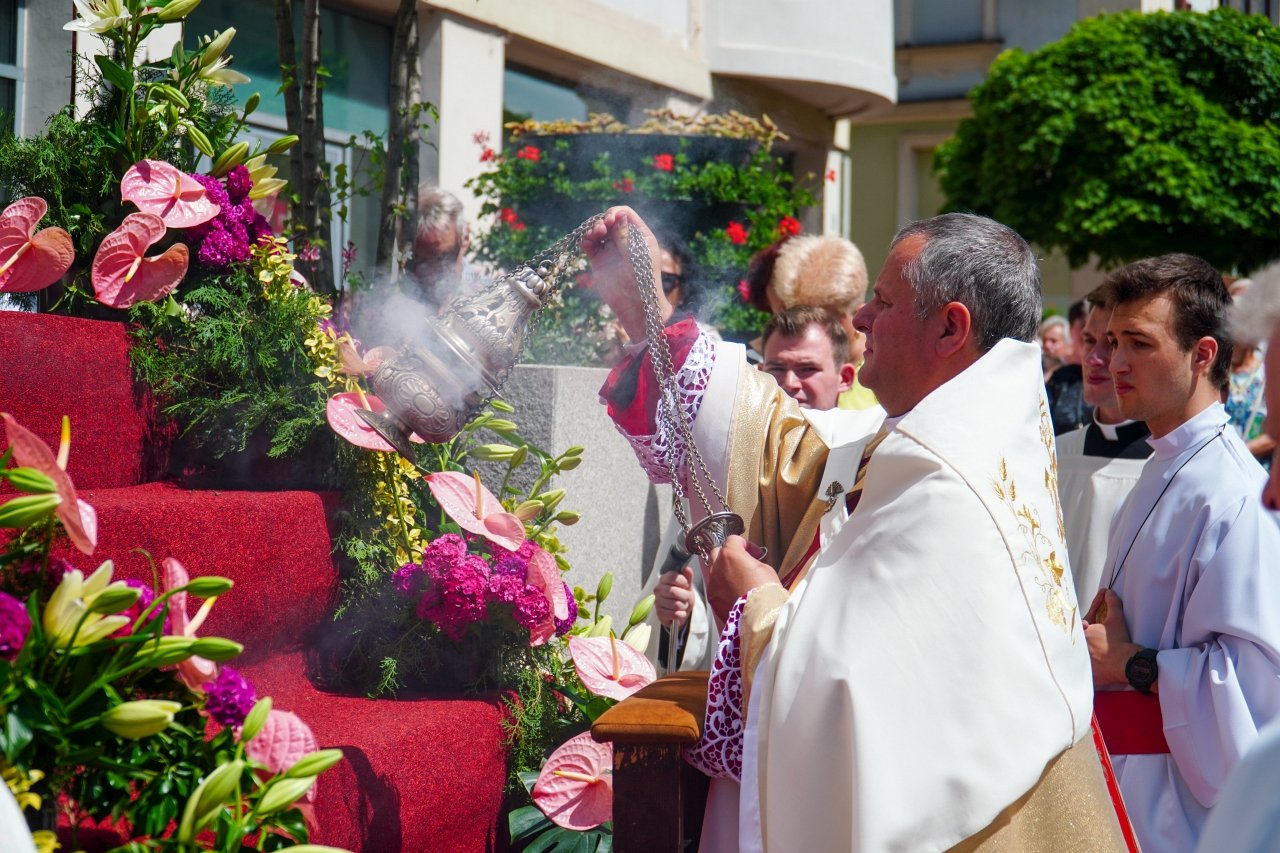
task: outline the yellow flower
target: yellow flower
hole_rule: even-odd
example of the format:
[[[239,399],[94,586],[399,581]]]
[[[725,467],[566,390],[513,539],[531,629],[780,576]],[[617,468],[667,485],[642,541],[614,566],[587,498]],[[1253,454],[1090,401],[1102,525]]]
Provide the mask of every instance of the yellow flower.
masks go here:
[[[29,791],[35,784],[44,778],[44,772],[34,769],[28,773],[24,773],[17,767],[7,766],[0,772],[0,776],[10,789],[18,803],[20,808],[24,810],[28,808],[38,811],[42,805],[42,795]]]
[[[37,853],[55,853],[62,848],[59,842],[58,843],[56,832],[49,830],[37,830],[32,833],[32,837]]]
[[[72,570],[66,573],[44,609],[42,624],[47,638],[57,647],[88,645],[108,636],[131,621],[127,616],[105,615],[91,611],[95,600],[107,590],[113,590],[111,598],[119,596],[122,602],[124,597],[118,590],[130,590],[129,586],[122,581],[112,583],[113,563],[108,559],[86,580],[80,570]],[[131,606],[127,602],[121,609]]]

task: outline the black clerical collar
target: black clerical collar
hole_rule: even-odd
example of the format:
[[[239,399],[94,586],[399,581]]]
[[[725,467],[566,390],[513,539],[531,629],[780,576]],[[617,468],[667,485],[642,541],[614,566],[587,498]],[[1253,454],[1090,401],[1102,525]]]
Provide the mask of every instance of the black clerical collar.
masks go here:
[[[1146,459],[1152,454],[1153,450],[1146,440],[1150,433],[1145,423],[1137,421],[1126,421],[1120,424],[1110,425],[1099,424],[1096,420],[1086,430],[1083,452],[1085,456],[1132,459]]]

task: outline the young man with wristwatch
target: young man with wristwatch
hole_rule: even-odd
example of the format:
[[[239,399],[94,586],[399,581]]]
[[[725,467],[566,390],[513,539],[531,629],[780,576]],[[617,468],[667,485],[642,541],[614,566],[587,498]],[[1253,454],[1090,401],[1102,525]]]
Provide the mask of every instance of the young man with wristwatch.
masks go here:
[[[1233,429],[1220,401],[1230,363],[1229,295],[1218,271],[1199,258],[1178,254],[1143,260],[1117,270],[1106,280],[1113,314],[1106,333],[1114,348],[1110,367],[1122,415],[1149,425],[1154,453],[1113,520],[1100,590],[1084,620],[1095,685],[1095,709],[1134,829],[1143,850],[1192,851],[1229,771],[1257,739],[1258,730],[1280,716],[1280,526],[1256,499],[1267,477]]]

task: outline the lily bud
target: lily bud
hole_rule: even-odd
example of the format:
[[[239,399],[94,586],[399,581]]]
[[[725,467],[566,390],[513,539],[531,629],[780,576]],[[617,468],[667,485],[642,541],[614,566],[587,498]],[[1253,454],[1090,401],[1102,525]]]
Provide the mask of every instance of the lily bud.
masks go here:
[[[112,615],[124,611],[137,602],[141,590],[130,586],[118,586],[113,584],[87,601],[89,612],[107,615]]]
[[[653,610],[655,603],[655,596],[651,594],[636,603],[630,616],[628,622],[628,626],[636,626],[643,622]]]
[[[582,518],[579,512],[568,510],[559,512],[552,520],[565,526],[571,526],[577,523]]]
[[[572,456],[561,459],[557,464],[558,468],[562,471],[568,471],[573,470],[580,466],[582,460],[580,456]]]
[[[300,139],[297,135],[290,134],[281,137],[277,139],[268,146],[265,153],[272,155],[284,153],[293,147]]]
[[[610,615],[605,614],[584,634],[588,637],[606,637],[610,635],[612,631],[612,621]]]
[[[317,776],[335,765],[342,760],[344,756],[341,749],[323,749],[305,755],[296,762],[286,771],[285,776],[289,778],[309,778]]]
[[[495,398],[489,402],[490,407],[498,411],[510,414],[515,412],[515,408],[504,400]]]
[[[188,800],[175,837],[180,842],[191,844],[194,838],[208,823],[212,821],[234,790],[243,773],[245,762],[240,759],[220,766],[210,773],[197,787]]]
[[[134,740],[153,735],[165,730],[173,721],[173,716],[182,707],[180,703],[166,700],[140,700],[122,703],[109,710],[100,717],[103,726],[113,733],[124,738]]]
[[[604,602],[607,598],[612,588],[614,577],[612,572],[605,572],[603,576],[599,580],[596,593],[596,598],[598,602]]]
[[[209,44],[201,58],[201,68],[210,68],[223,54],[236,34],[236,30],[232,27],[217,35]]]
[[[529,453],[527,445],[520,445],[510,459],[508,464],[512,469],[520,467],[527,459]]]
[[[562,455],[568,457],[579,456],[583,453],[585,448],[579,445],[575,445],[568,448]]]
[[[508,461],[514,454],[516,449],[508,445],[494,443],[480,445],[469,450],[468,455],[472,458],[481,461]]]
[[[214,150],[207,136],[197,127],[193,124],[186,125],[186,132],[192,143],[200,152],[211,158],[214,156]]]
[[[553,510],[565,497],[566,493],[564,489],[554,489],[542,493],[539,497],[548,511]]]
[[[214,662],[222,662],[233,659],[243,652],[243,645],[228,639],[217,637],[206,637],[197,639],[189,646],[191,655],[201,657]]]
[[[17,497],[0,506],[0,527],[11,528],[25,528],[49,516],[62,502],[62,498],[56,494],[37,494]]]
[[[241,743],[246,743],[254,738],[262,729],[270,713],[272,706],[272,701],[270,697],[264,697],[257,701],[246,717],[241,729],[240,737]]]
[[[28,467],[17,467],[6,471],[4,475],[14,487],[20,491],[32,494],[43,494],[56,492],[56,485],[52,479],[36,469]]]
[[[182,20],[198,7],[202,0],[171,0],[171,2],[158,12],[156,16],[158,20],[168,23]]]
[[[192,656],[191,646],[197,641],[193,638],[182,636],[165,635],[160,637],[154,642],[149,642],[141,646],[137,656],[146,660],[149,665],[156,668],[175,664],[185,660]]]
[[[210,173],[213,177],[222,178],[234,168],[242,163],[249,152],[250,147],[248,141],[241,141],[227,148],[214,161]]]
[[[186,591],[193,596],[207,599],[221,595],[231,589],[235,582],[228,578],[210,575],[192,579],[186,586]]]
[[[255,92],[247,98],[243,110],[243,117],[247,118],[251,114],[256,110],[260,103],[261,98],[260,93]]]
[[[305,794],[315,784],[315,775],[303,778],[283,778],[276,782],[265,792],[253,812],[258,815],[268,815],[282,810],[288,807]]]
[[[640,624],[628,630],[621,640],[642,653],[645,653],[649,644],[651,638],[652,626],[649,624]]]
[[[486,424],[487,428],[499,433],[514,432],[517,428],[516,422],[507,419],[493,418]]]
[[[531,521],[541,513],[544,507],[541,501],[534,499],[523,502],[517,506],[513,514],[522,521],[527,522]]]
[[[176,88],[166,84],[157,84],[152,87],[153,93],[185,110],[190,108],[190,102],[182,92]]]

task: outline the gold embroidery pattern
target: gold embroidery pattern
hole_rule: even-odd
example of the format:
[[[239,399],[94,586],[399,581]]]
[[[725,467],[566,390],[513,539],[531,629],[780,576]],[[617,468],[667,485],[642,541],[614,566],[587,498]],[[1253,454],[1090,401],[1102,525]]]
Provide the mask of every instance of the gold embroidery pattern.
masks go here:
[[[1040,407],[1040,437],[1046,451],[1047,464],[1044,473],[1044,487],[1050,496],[1054,510],[1053,527],[1046,528],[1038,511],[1029,503],[1019,503],[1016,483],[1009,475],[1007,461],[1001,456],[998,479],[992,482],[995,493],[1012,513],[1026,541],[1026,546],[1020,556],[1022,563],[1035,565],[1039,572],[1036,582],[1045,595],[1046,612],[1050,621],[1072,636],[1074,643],[1074,629],[1078,611],[1068,586],[1066,566],[1058,555],[1065,552],[1065,529],[1057,490],[1058,468],[1052,425],[1043,398]]]

